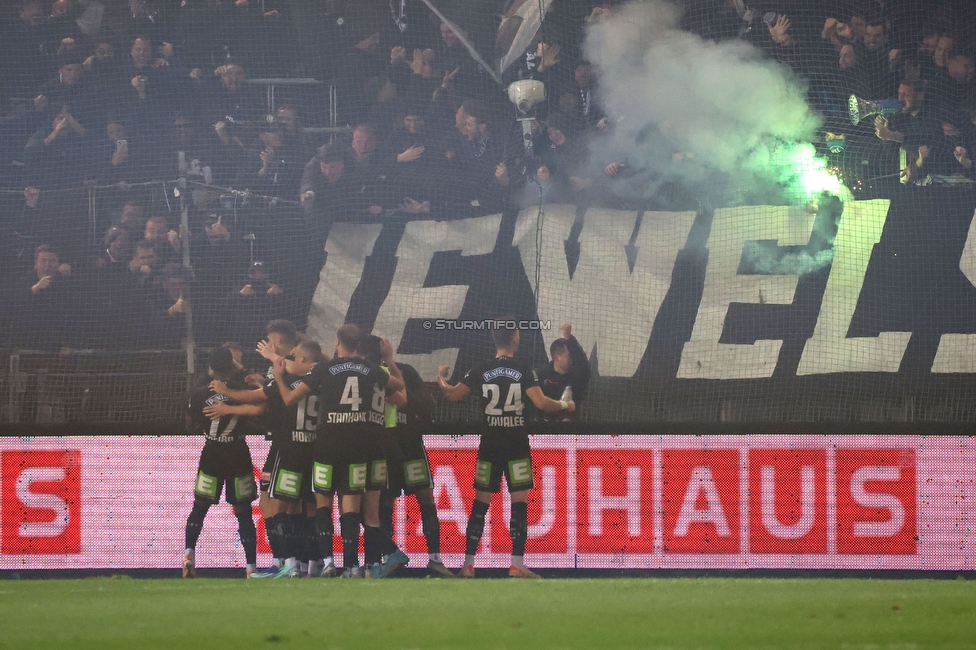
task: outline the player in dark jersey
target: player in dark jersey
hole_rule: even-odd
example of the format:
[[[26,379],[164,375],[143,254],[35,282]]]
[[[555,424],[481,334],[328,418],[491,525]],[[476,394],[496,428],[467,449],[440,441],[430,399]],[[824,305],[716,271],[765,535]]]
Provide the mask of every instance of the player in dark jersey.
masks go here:
[[[367,490],[364,512],[365,521],[369,527],[375,520],[382,531],[373,531],[374,542],[372,551],[367,547],[367,564],[374,561],[372,577],[382,578],[393,574],[399,567],[407,564],[410,558],[394,544],[392,517],[395,500],[406,487],[408,494],[422,493],[428,497],[419,496],[418,501],[428,505],[422,505],[424,530],[428,540],[428,549],[432,559],[428,562],[428,573],[437,577],[453,577],[452,573],[440,562],[439,551],[440,531],[433,496],[429,464],[423,444],[422,434],[415,425],[405,433],[406,457],[398,434],[399,416],[403,416],[406,426],[406,410],[410,405],[406,388],[388,396],[384,417],[385,422],[381,437],[382,449],[376,451],[387,461],[388,483],[378,492]],[[366,359],[386,369],[394,365],[399,368],[406,384],[407,377],[403,368],[409,368],[413,385],[411,389],[415,403],[410,412],[430,419],[433,408],[433,401],[422,380],[412,367],[396,365],[392,346],[387,339],[367,334],[360,344],[360,354]],[[378,568],[375,562],[377,553],[386,557]],[[417,417],[410,421],[416,425]],[[405,480],[405,476],[410,478],[409,484]],[[422,401],[426,395],[427,405]]]
[[[256,497],[252,460],[244,436],[259,432],[247,419],[233,414],[210,421],[204,414],[204,407],[230,399],[206,387],[194,392],[190,398],[186,416],[188,431],[205,434],[206,439],[201,455],[194,489],[195,495],[192,509],[186,523],[183,578],[196,577],[195,549],[205,517],[211,505],[218,503],[223,491],[227,503],[232,504],[239,524],[239,535],[245,551],[247,577],[252,577],[256,571],[256,553],[257,535],[251,512],[251,504]],[[230,351],[224,347],[213,351],[209,364],[211,376],[238,388],[243,387],[243,379]]]
[[[308,575],[312,577],[334,575],[335,571],[330,552],[326,561],[322,561],[316,538],[313,549],[305,550],[306,539],[293,523],[295,518],[307,519],[301,511],[301,501],[305,501],[309,510],[310,526],[314,531],[315,501],[311,488],[312,460],[317,420],[317,397],[311,394],[291,407],[284,405],[276,381],[286,381],[293,387],[298,384],[302,376],[324,359],[319,344],[310,340],[304,340],[292,350],[293,359],[288,361],[286,374],[276,377],[260,392],[264,398],[260,403],[235,405],[215,404],[204,411],[210,417],[232,414],[247,415],[263,415],[272,436],[272,449],[266,469],[267,479],[268,510],[275,513],[265,520],[269,543],[276,558],[284,558],[284,563],[274,571],[258,575],[263,577],[286,578]],[[298,558],[312,555],[309,567],[302,571],[298,564]],[[211,385],[218,390],[224,388],[218,381]],[[253,396],[249,393],[239,396],[246,399]],[[230,391],[231,397],[238,394],[234,391]]]
[[[382,494],[388,487],[388,434],[392,409],[407,405],[405,388],[387,395],[382,427],[374,429],[369,442],[369,468],[384,467],[382,477],[371,470],[362,505],[362,512],[364,531],[364,549],[367,577],[378,578],[389,577],[402,566],[408,564],[409,558],[392,540],[392,526],[384,527],[380,517]],[[371,362],[390,374],[393,368],[398,368],[394,362],[392,346],[386,339],[371,335],[362,335],[356,356]]]
[[[523,557],[527,536],[527,496],[534,485],[529,441],[526,433],[523,396],[529,398],[535,407],[547,413],[576,410],[573,401],[556,401],[545,396],[531,367],[523,361],[513,358],[519,347],[520,338],[518,329],[497,328],[491,331],[496,348],[496,358],[473,367],[457,385],[451,385],[446,380],[449,375],[449,366],[439,366],[438,385],[449,401],[458,401],[473,392],[481,397],[480,404],[483,417],[474,484],[476,495],[467,526],[465,560],[458,577],[471,578],[475,575],[474,560],[481,537],[492,494],[500,491],[501,477],[505,476],[512,502],[511,507],[510,533],[512,542],[512,563],[509,569],[509,577],[532,578],[541,577],[524,567]],[[511,322],[503,317],[499,323]]]
[[[580,407],[586,396],[590,377],[590,366],[585,352],[579,342],[572,334],[572,324],[566,323],[560,326],[562,338],[556,339],[550,346],[551,362],[536,371],[540,386],[547,397],[558,400],[571,400],[575,402],[577,410],[572,413],[562,413],[548,414],[545,419],[557,421],[571,421],[577,419]]]
[[[454,578],[453,574],[445,567],[440,558],[440,528],[434,496],[432,475],[423,437],[433,418],[434,402],[427,385],[411,365],[398,363],[405,385],[405,404],[394,404],[393,396],[387,400],[385,437],[386,453],[389,475],[388,488],[383,492],[380,504],[380,521],[387,534],[392,538],[393,530],[392,522],[396,499],[402,494],[415,497],[420,508],[422,528],[427,544],[429,559],[427,567],[428,575],[435,577]],[[380,356],[378,344],[376,355]]]
[[[313,576],[320,575],[319,569],[323,566],[314,524],[315,504],[313,499],[306,501],[304,509],[301,502],[291,502],[270,498],[271,472],[280,457],[279,439],[291,438],[289,432],[278,436],[272,435],[272,443],[263,467],[261,476],[259,505],[274,557],[275,569],[258,574],[254,577],[291,577],[298,574]],[[266,327],[267,338],[256,345],[256,352],[271,363],[260,385],[263,389],[274,377],[274,363],[280,356],[293,361],[292,353],[301,338],[294,324],[287,320],[277,319],[269,322]],[[248,391],[230,393],[234,399],[245,404],[262,405],[267,398],[265,390]],[[287,549],[295,553],[297,568],[293,568],[288,556],[281,557],[277,554]],[[219,391],[226,388],[215,382],[212,387]],[[247,378],[252,381],[258,375],[252,375]]]
[[[337,331],[335,359],[328,363],[320,363],[293,388],[283,382],[278,384],[284,403],[290,406],[309,395],[318,395],[318,423],[313,470],[313,487],[320,509],[330,506],[333,493],[338,491],[340,507],[340,532],[343,544],[343,577],[364,578],[363,570],[359,567],[358,546],[363,497],[368,487],[386,483],[387,473],[385,460],[370,464],[370,453],[378,430],[382,429],[386,395],[404,389],[400,373],[394,363],[388,374],[378,366],[356,356],[362,334],[358,327],[348,323]],[[284,368],[284,359],[276,362],[276,373]],[[320,546],[324,540],[324,529],[319,527]],[[319,517],[316,524],[322,526],[325,522]],[[375,530],[380,531],[377,520]]]

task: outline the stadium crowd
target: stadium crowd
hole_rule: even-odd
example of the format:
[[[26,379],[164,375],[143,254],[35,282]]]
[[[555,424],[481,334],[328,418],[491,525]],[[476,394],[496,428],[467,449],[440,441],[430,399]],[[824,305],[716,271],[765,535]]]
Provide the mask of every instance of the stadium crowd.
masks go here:
[[[595,68],[582,56],[582,39],[587,22],[598,21],[618,2],[555,0],[531,43],[496,82],[464,45],[500,58],[495,42],[501,20],[520,3],[442,1],[452,24],[438,20],[420,0],[299,3],[282,0],[23,0],[6,10],[0,41],[0,186],[0,224],[4,344],[35,348],[180,348],[191,304],[196,341],[257,340],[263,323],[276,317],[304,323],[331,224],[341,220],[385,222],[415,218],[451,219],[500,211],[507,205],[540,201],[614,203],[614,185],[630,172],[625,161],[591,159],[589,143],[613,132],[602,111]],[[976,137],[976,84],[972,44],[976,14],[967,2],[907,0],[835,0],[801,3],[756,2],[750,13],[731,0],[683,0],[682,27],[712,40],[742,38],[807,81],[811,106],[824,116],[826,131],[857,140],[877,163],[871,173],[893,172],[916,184],[972,179]],[[504,88],[519,78],[544,81],[548,96],[535,110],[532,140],[527,147]],[[851,127],[846,100],[852,93],[868,99],[898,98],[901,111]],[[269,104],[266,77],[316,79],[283,103]],[[188,228],[181,227],[181,201],[188,205]]]

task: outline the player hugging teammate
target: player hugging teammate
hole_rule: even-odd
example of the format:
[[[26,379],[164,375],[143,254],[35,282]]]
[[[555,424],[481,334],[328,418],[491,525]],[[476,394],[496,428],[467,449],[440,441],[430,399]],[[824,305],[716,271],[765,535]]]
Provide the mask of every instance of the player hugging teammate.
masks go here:
[[[408,364],[397,364],[405,385],[404,395],[398,393],[387,400],[383,441],[388,470],[388,488],[383,490],[379,505],[380,523],[385,535],[393,536],[393,515],[396,499],[402,494],[416,498],[421,514],[421,522],[429,556],[427,571],[431,577],[454,578],[453,574],[443,564],[440,557],[440,525],[434,499],[432,474],[423,439],[424,434],[433,418],[434,404],[433,397],[417,371]],[[394,352],[387,340],[371,335],[365,335],[360,349],[366,359],[388,368]],[[394,569],[387,561],[388,571]]]
[[[211,363],[212,383],[192,396],[187,417],[191,427],[207,436],[198,474],[194,506],[187,523],[184,577],[195,577],[194,549],[208,508],[219,500],[223,484],[227,484],[226,501],[234,505],[247,560],[247,577],[334,576],[337,572],[332,550],[334,534],[332,505],[338,493],[344,578],[388,577],[409,560],[393,541],[392,512],[400,493],[416,496],[429,553],[428,574],[435,577],[454,577],[440,560],[440,532],[430,467],[422,436],[432,420],[434,401],[416,369],[395,363],[393,348],[386,339],[364,334],[351,323],[338,329],[333,360],[329,360],[316,342],[301,338],[288,321],[271,321],[267,338],[256,350],[273,364],[268,385],[250,390],[244,383],[244,370],[225,347],[215,351]],[[499,492],[504,475],[512,500],[510,527],[512,545],[511,578],[539,578],[523,562],[528,529],[527,496],[534,485],[530,446],[526,426],[532,408],[559,419],[569,419],[577,408],[568,391],[575,389],[582,400],[590,376],[587,358],[567,323],[551,349],[553,361],[537,372],[516,356],[520,342],[518,329],[493,329],[496,357],[471,369],[456,386],[447,383],[448,366],[438,368],[438,385],[449,401],[458,401],[473,392],[480,397],[482,431],[475,476],[476,495],[467,525],[465,561],[457,577],[471,578],[492,494]],[[243,435],[259,432],[253,419],[262,417],[273,441],[262,475],[261,508],[277,568],[263,574],[256,571],[256,535],[249,508],[255,494],[250,456]],[[358,545],[362,525],[368,573],[359,566]]]
[[[304,375],[325,358],[318,343],[310,340],[303,340],[294,345],[294,331],[283,339],[270,330],[284,327],[281,321],[273,321],[269,326],[269,340],[258,345],[259,353],[286,368],[280,371],[277,364],[271,381],[263,389],[234,391],[215,379],[210,388],[227,394],[240,404],[231,406],[225,403],[212,406],[205,411],[210,417],[231,414],[246,416],[264,416],[265,425],[271,433],[272,444],[262,472],[261,512],[265,519],[268,538],[276,564],[275,570],[254,574],[250,577],[290,578],[306,574],[310,577],[333,575],[331,544],[327,553],[321,553],[315,528],[317,514],[315,498],[311,490],[312,459],[317,428],[317,396],[309,395],[291,405],[284,405],[278,386],[279,382],[295,387]]]
[[[249,419],[229,414],[210,419],[205,413],[205,409],[220,404],[237,404],[228,396],[206,387],[194,392],[190,398],[186,416],[188,432],[202,433],[205,437],[194,488],[194,502],[185,527],[185,552],[183,560],[183,578],[196,578],[195,550],[205,518],[211,506],[218,503],[223,492],[227,503],[232,505],[239,524],[239,535],[245,552],[247,576],[251,577],[256,572],[256,551],[257,535],[251,512],[251,504],[256,497],[253,467],[245,435],[260,432]],[[231,351],[225,347],[213,351],[209,364],[210,376],[238,389],[244,388],[243,369],[234,361]]]
[[[382,355],[387,359],[389,372],[362,357],[361,346],[363,335],[357,326],[348,323],[338,330],[334,357],[331,362],[318,364],[292,388],[284,382],[278,384],[284,403],[289,406],[310,395],[318,396],[318,423],[313,470],[313,487],[319,508],[330,507],[335,493],[339,494],[340,516],[340,531],[343,547],[343,578],[363,578],[366,572],[359,566],[358,548],[360,525],[364,524],[364,541],[366,560],[374,577],[384,577],[407,562],[407,557],[379,525],[379,492],[387,486],[387,466],[383,445],[384,414],[387,397],[403,391],[404,387],[399,369],[393,361],[391,351]],[[320,543],[331,543],[332,523],[318,517]],[[275,365],[275,374],[284,369],[285,361],[280,359]],[[385,565],[379,562],[384,555],[388,558]]]

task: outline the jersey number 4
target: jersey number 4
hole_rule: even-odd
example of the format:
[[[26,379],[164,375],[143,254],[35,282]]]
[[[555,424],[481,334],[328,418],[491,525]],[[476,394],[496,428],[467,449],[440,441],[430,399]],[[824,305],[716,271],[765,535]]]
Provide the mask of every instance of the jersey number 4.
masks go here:
[[[501,396],[501,386],[497,384],[492,384],[483,384],[483,397],[489,400],[485,410],[485,415],[500,416],[507,412],[521,415],[523,410],[521,384],[513,383],[509,385],[506,399],[502,408],[498,408],[499,401]]]
[[[340,401],[341,404],[349,405],[352,412],[359,412],[362,401],[360,395],[358,378],[350,375],[347,379]],[[377,386],[374,386],[374,393],[371,405],[373,411],[381,413],[384,411],[386,398],[385,390]]]
[[[354,376],[348,377],[340,399],[340,404],[349,405],[352,412],[359,412],[362,400],[359,391],[359,383],[358,378]]]

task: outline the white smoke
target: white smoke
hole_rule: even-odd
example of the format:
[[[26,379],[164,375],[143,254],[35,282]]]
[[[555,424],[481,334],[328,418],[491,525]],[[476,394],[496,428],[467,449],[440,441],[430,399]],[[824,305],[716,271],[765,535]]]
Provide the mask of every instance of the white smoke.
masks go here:
[[[628,3],[588,28],[584,46],[585,55],[593,63],[599,82],[600,99],[612,126],[609,135],[596,138],[590,147],[595,166],[613,160],[624,162],[637,174],[623,184],[622,193],[649,197],[664,181],[678,180],[691,187],[715,186],[715,175],[725,175],[731,188],[746,200],[773,193],[795,204],[805,201],[795,191],[805,170],[798,168],[815,158],[810,143],[820,122],[805,101],[806,86],[788,67],[764,58],[753,46],[738,40],[715,43],[678,28],[680,9],[660,0],[641,0]],[[675,151],[686,155],[680,163],[671,162]]]

